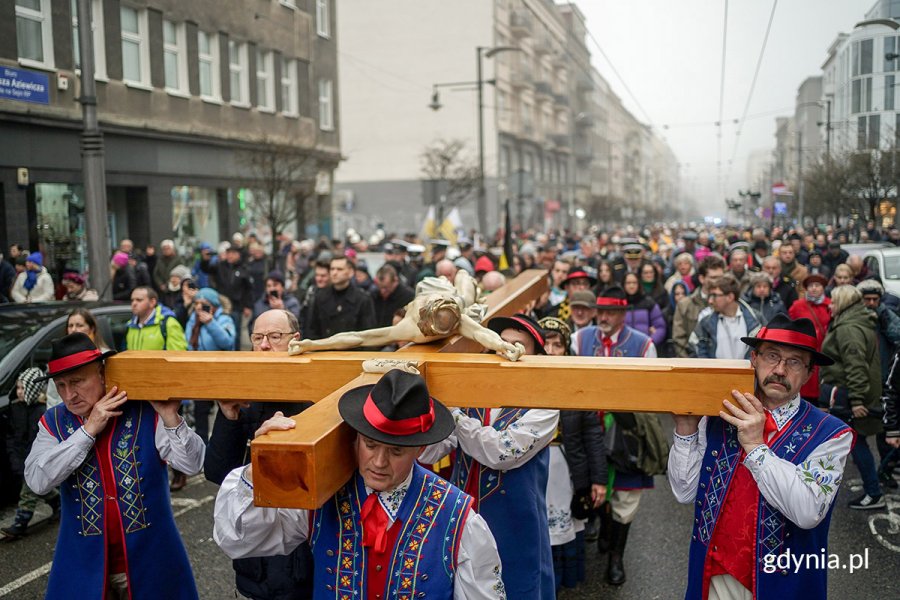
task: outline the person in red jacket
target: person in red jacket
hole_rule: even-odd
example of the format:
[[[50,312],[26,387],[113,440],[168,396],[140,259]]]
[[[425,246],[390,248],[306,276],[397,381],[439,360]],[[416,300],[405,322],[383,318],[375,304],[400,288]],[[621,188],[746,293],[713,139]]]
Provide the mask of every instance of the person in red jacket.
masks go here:
[[[831,317],[830,304],[832,300],[825,295],[825,287],[828,282],[826,278],[818,273],[806,276],[802,283],[805,294],[792,304],[789,310],[789,317],[794,320],[802,317],[810,319],[815,327],[817,342],[817,349],[821,352],[821,346],[826,334]],[[812,375],[801,388],[801,397],[815,406],[819,406],[819,381],[818,366],[815,366]]]

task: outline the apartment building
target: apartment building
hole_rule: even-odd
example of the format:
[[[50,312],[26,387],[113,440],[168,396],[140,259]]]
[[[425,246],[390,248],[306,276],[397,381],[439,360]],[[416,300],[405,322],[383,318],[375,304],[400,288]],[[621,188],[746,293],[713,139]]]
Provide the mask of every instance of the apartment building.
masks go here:
[[[104,139],[110,239],[132,238],[138,247],[172,237],[183,248],[229,238],[232,232],[257,227],[248,211],[253,175],[241,157],[265,144],[286,144],[307,156],[313,184],[294,200],[307,211],[309,231],[330,234],[332,172],[340,160],[337,61],[337,21],[335,0],[91,0],[91,7],[99,122]],[[84,200],[79,143],[81,124],[78,22],[75,0],[13,0],[0,3],[0,125],[5,143],[0,146],[0,244],[18,243],[43,250],[50,267],[84,269],[87,262],[84,247]]]

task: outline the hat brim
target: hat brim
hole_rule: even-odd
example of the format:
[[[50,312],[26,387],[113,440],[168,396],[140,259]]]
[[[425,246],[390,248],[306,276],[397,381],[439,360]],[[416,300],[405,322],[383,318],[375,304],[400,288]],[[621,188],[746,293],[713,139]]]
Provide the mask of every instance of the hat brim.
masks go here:
[[[523,332],[530,336],[536,345],[536,354],[545,355],[544,342],[538,339],[526,328],[517,320],[510,317],[499,316],[491,319],[488,324],[488,328],[500,335],[504,329],[515,329]]]
[[[374,385],[367,385],[352,389],[343,394],[339,400],[338,407],[339,412],[344,421],[357,432],[377,442],[389,445],[407,447],[425,446],[437,443],[447,438],[453,431],[455,427],[455,422],[449,410],[436,399],[432,398],[434,410],[434,422],[428,431],[402,436],[396,436],[380,431],[368,422],[363,413],[363,407]]]
[[[76,370],[87,365],[98,361],[102,361],[117,353],[115,350],[107,350],[96,357],[83,363],[69,367],[48,375],[35,379],[35,382],[44,382],[59,376]]]
[[[580,279],[588,279],[589,283],[591,287],[595,286],[598,282],[596,278],[589,275],[579,275],[579,276],[565,279],[563,283],[563,288],[571,282]]]
[[[812,353],[813,364],[817,366],[829,366],[834,364],[834,360],[818,351],[802,345],[750,337],[741,337],[741,341],[755,350],[763,342],[767,342],[781,346],[785,346]]]

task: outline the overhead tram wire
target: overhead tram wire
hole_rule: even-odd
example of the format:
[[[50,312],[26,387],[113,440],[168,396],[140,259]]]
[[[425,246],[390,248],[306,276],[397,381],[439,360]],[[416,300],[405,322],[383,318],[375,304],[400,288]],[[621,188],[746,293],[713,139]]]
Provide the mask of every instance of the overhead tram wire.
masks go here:
[[[724,196],[724,189],[722,179],[722,167],[721,163],[722,153],[722,134],[724,107],[725,76],[727,49],[728,11],[728,0],[724,0],[724,8],[722,46],[721,59],[720,82],[719,108],[717,126],[717,192],[720,196]]]
[[[778,2],[778,0],[773,0],[773,3],[764,37],[751,84],[745,104],[742,117],[738,125],[738,129],[735,135],[735,141],[731,159],[729,161],[727,174],[725,180],[726,185],[730,180],[733,164],[737,153],[742,131],[750,105],[757,81],[768,40],[772,26]]]
[[[603,50],[599,43],[585,23],[585,30],[587,35],[591,40],[600,54],[605,60],[632,100],[643,115],[650,127],[654,128],[653,120],[638,100],[612,62]],[[587,77],[592,79],[593,75],[590,66],[586,67],[573,55],[565,43],[560,44],[564,51]],[[523,6],[536,18],[540,20],[540,15],[528,3],[522,2]]]

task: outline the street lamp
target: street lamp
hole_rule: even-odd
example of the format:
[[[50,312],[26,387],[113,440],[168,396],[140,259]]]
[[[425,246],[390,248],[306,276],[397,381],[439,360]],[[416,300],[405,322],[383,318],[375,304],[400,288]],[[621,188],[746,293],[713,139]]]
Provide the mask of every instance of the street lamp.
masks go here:
[[[484,108],[483,95],[483,87],[485,83],[495,84],[497,80],[483,80],[482,58],[491,58],[502,52],[511,51],[521,51],[519,47],[509,46],[486,47],[478,46],[476,50],[476,79],[474,83],[477,89],[478,115],[478,158],[479,162],[478,179],[479,179],[477,205],[478,228],[481,235],[487,235],[487,214],[484,163],[484,133],[483,112]],[[458,82],[445,84],[433,84],[432,102],[428,106],[435,111],[439,110],[442,106],[440,102],[438,90],[439,87],[456,87],[474,84],[472,82]]]

